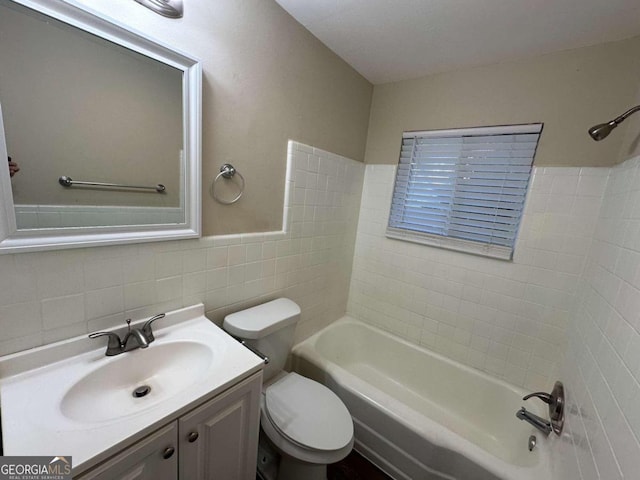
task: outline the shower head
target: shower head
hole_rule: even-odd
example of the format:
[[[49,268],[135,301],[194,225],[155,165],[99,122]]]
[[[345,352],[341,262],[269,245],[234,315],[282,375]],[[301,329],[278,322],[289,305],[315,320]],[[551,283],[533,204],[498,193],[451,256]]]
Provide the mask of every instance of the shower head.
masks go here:
[[[617,127],[617,123],[615,121],[611,121],[611,122],[599,124],[592,127],[588,130],[589,135],[596,141],[602,140],[610,134],[613,129]]]
[[[628,110],[628,111],[617,117],[613,120],[606,123],[599,124],[592,127],[588,130],[589,135],[596,141],[602,140],[608,136],[614,128],[628,117],[634,113],[640,110],[640,105],[638,105]]]

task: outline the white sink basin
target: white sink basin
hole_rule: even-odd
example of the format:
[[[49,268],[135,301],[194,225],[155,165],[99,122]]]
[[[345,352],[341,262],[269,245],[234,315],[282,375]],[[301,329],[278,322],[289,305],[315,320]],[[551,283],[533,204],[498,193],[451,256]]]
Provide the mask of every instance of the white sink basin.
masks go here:
[[[89,373],[71,386],[62,399],[59,410],[67,417],[80,422],[101,422],[134,414],[155,405],[201,379],[210,367],[214,357],[213,350],[208,346],[194,341],[177,341],[172,343],[152,344],[147,349],[139,349],[119,355],[111,362]],[[135,388],[151,387],[146,395],[136,398],[133,394]]]

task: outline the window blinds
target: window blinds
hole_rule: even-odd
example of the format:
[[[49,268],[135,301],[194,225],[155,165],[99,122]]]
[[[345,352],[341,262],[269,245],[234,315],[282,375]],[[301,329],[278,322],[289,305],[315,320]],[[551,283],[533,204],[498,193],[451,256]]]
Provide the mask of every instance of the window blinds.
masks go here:
[[[533,124],[499,127],[491,127],[404,133],[397,172],[387,232],[388,237],[406,240],[505,259],[511,259],[522,212],[532,165],[542,125]]]

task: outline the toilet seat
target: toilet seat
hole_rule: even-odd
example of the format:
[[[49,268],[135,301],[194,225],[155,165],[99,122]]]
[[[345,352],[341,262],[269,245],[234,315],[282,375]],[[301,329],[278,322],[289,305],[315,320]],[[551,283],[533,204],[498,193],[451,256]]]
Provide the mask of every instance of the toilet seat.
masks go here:
[[[261,423],[265,432],[274,443],[286,453],[301,460],[314,463],[332,463],[340,460],[349,453],[353,445],[353,423],[350,415],[345,406],[335,393],[319,383],[294,373],[289,373],[265,389],[262,400],[261,413]]]

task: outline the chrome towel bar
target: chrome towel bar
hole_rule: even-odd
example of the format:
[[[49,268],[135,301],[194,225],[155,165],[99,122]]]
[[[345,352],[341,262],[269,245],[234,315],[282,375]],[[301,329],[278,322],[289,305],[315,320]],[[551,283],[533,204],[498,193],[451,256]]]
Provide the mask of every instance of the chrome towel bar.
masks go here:
[[[155,186],[146,186],[130,185],[110,183],[94,182],[80,181],[74,180],[67,176],[61,176],[58,180],[61,185],[65,187],[70,187],[74,185],[108,187],[114,188],[133,189],[153,190],[159,193],[162,193],[166,191],[166,187],[162,184],[158,184]]]

